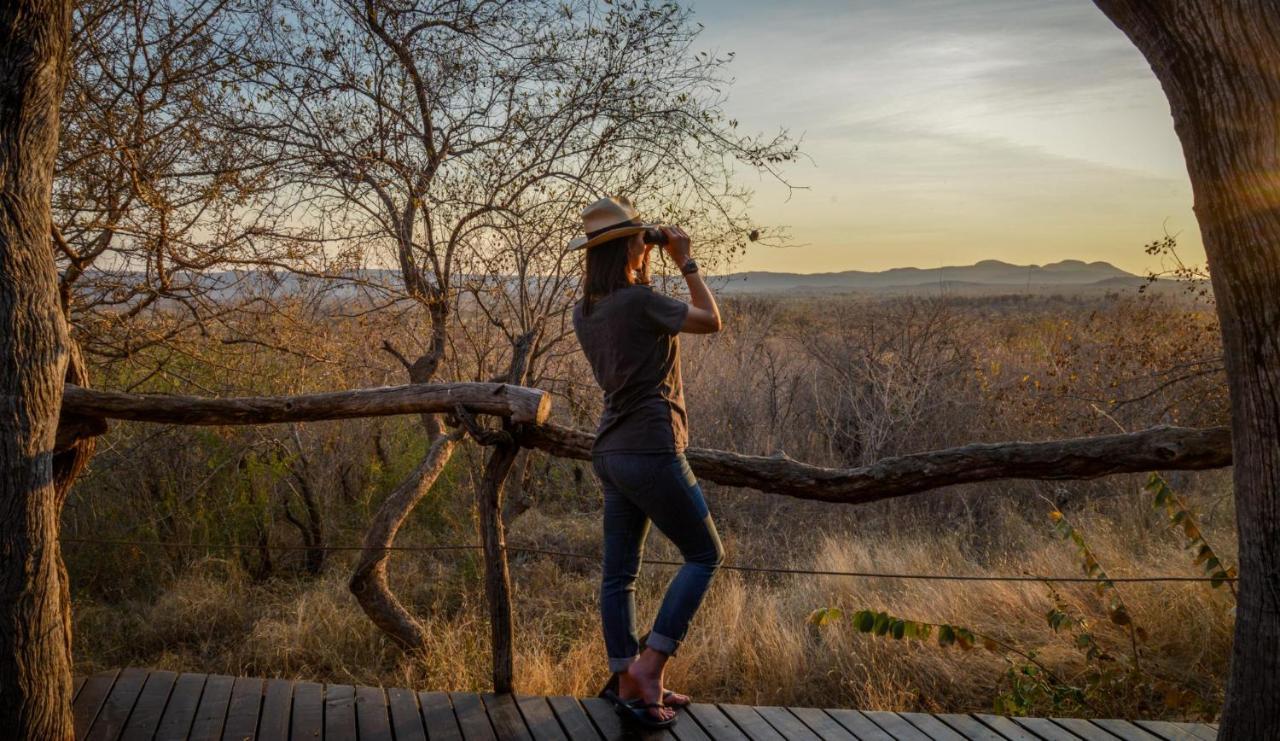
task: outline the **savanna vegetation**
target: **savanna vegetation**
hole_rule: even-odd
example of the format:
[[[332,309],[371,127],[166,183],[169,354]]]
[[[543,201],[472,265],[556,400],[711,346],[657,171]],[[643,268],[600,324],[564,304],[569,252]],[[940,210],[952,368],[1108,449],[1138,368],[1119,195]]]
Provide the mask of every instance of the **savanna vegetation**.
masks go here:
[[[413,465],[425,447],[416,419],[386,419],[219,429],[119,423],[107,436],[67,506],[63,527],[75,603],[78,670],[131,665],[459,689],[486,688],[489,663],[481,558],[477,550],[401,551],[392,556],[391,585],[430,633],[426,658],[408,656],[370,623],[346,588],[354,553],[321,548],[355,546],[376,505]],[[684,340],[686,387],[695,445],[846,466],[965,442],[1057,438],[1168,424],[1210,427],[1228,414],[1212,307],[1179,297],[1131,293],[1099,299],[1022,296],[983,298],[728,298],[723,333]],[[1149,717],[1214,717],[1222,701],[1234,603],[1230,588],[1203,583],[1118,584],[1110,591],[1083,584],[928,581],[755,573],[725,570],[671,672],[671,684],[707,699],[756,703]],[[1137,475],[1068,483],[1012,482],[967,486],[853,509],[705,484],[732,565],[875,573],[1097,575],[1081,566],[1095,562],[1107,576],[1206,574],[1186,533]],[[379,344],[415,342],[413,328],[343,302],[299,299],[278,302],[279,311],[243,319],[234,336],[270,337],[270,343],[242,343],[195,333],[174,340],[163,365],[146,359],[94,369],[104,385],[141,390],[227,395],[292,393],[394,381],[397,363]],[[522,691],[589,695],[605,677],[595,600],[598,561],[516,550],[511,556],[516,616],[516,678]],[[589,467],[526,450],[518,464],[506,512],[510,545],[585,555],[599,552],[599,492]],[[478,543],[474,491],[484,463],[482,448],[467,442],[400,533],[398,547]],[[1164,475],[1225,568],[1235,563],[1230,477],[1224,472]],[[600,401],[580,355],[565,351],[544,369],[562,422],[590,429]],[[859,633],[858,610],[961,628],[1000,642],[994,650],[957,646]],[[450,375],[471,378],[501,339],[459,330]],[[651,618],[671,569],[650,564],[641,578],[640,609]],[[679,554],[655,531],[646,556],[676,560]],[[1087,558],[1054,519],[1067,521],[1087,540]],[[1116,623],[1115,596],[1120,596],[1130,625]],[[484,319],[473,309],[457,313],[459,325]]]

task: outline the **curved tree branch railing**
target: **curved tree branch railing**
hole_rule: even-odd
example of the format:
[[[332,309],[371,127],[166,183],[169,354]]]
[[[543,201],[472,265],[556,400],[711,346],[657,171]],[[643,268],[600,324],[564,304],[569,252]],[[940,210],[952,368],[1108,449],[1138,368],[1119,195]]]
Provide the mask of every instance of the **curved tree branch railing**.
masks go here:
[[[1160,426],[1138,432],[1038,442],[983,443],[883,459],[872,465],[852,468],[828,468],[797,461],[786,456],[753,456],[706,448],[690,448],[684,451],[692,469],[699,477],[721,484],[757,489],[763,492],[834,503],[861,504],[953,485],[1006,479],[1075,480],[1154,470],[1205,470],[1232,465],[1231,433],[1228,427],[1194,428]],[[520,443],[563,457],[588,460],[594,435],[549,423],[525,428]]]

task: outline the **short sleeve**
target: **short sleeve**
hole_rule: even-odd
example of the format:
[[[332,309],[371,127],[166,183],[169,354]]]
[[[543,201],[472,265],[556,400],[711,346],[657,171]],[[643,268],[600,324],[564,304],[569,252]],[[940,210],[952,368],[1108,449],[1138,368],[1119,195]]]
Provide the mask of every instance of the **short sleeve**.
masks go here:
[[[689,304],[654,290],[650,289],[643,304],[645,323],[658,332],[669,335],[678,334],[683,324],[689,309]]]

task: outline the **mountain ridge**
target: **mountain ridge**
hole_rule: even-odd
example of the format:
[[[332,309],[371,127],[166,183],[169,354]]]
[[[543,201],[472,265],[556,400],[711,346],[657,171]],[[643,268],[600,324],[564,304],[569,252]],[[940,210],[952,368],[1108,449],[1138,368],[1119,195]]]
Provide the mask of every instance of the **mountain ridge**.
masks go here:
[[[746,271],[728,274],[722,278],[727,290],[749,292],[770,292],[796,290],[885,290],[920,288],[932,285],[954,284],[1019,287],[1082,287],[1106,281],[1115,283],[1146,280],[1140,276],[1124,271],[1105,261],[1086,262],[1075,258],[1042,265],[1018,265],[988,258],[971,265],[958,265],[933,268],[901,267],[878,271],[853,270],[817,273],[795,273],[772,271]]]

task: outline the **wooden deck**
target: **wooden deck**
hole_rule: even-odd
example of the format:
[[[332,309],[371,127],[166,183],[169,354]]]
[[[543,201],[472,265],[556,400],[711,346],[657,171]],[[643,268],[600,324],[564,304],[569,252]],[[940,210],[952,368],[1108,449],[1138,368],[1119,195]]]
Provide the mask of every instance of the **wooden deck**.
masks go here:
[[[74,710],[78,740],[151,739],[309,739],[385,741],[485,740],[562,741],[640,738],[686,741],[818,741],[963,741],[1206,741],[1217,738],[1216,726],[1148,721],[1008,718],[990,715],[931,714],[806,708],[758,707],[730,704],[694,704],[670,731],[643,733],[624,726],[608,702],[596,698],[546,697],[434,692],[175,672],[132,668],[76,679]]]

